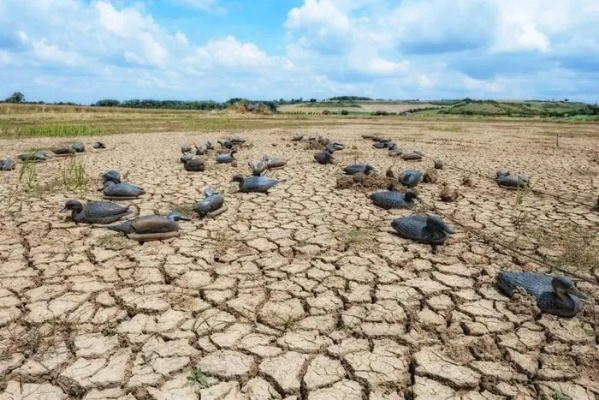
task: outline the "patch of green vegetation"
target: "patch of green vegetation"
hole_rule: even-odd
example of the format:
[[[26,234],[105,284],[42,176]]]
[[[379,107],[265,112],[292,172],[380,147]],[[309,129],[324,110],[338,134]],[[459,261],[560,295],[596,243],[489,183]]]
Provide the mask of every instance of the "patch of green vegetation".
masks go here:
[[[90,136],[97,135],[101,132],[97,127],[86,125],[41,125],[37,126],[14,127],[11,131],[9,127],[4,127],[3,134],[6,136],[17,138],[40,137],[67,137]]]
[[[374,227],[362,227],[352,226],[345,230],[336,232],[334,236],[342,245],[345,251],[350,250],[358,250],[371,249],[377,246],[375,239],[377,231]]]
[[[84,162],[82,160],[75,157],[71,157],[62,164],[60,168],[61,179],[63,186],[69,190],[77,190],[85,188],[89,180],[88,175],[86,171]]]
[[[563,393],[561,389],[556,389],[554,393],[554,399],[557,400],[573,400],[571,397]]]
[[[462,126],[458,125],[432,125],[428,127],[428,129],[433,131],[452,132],[462,132],[463,130]]]

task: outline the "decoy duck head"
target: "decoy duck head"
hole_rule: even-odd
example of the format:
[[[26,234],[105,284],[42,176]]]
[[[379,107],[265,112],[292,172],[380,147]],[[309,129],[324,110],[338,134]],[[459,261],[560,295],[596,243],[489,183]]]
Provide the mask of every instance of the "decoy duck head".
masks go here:
[[[557,276],[552,278],[552,284],[553,290],[556,295],[562,299],[567,298],[568,294],[569,295],[575,296],[583,300],[587,300],[588,296],[577,289],[571,279],[561,276]]]
[[[243,183],[245,179],[244,178],[243,176],[238,174],[233,176],[231,182],[236,182]]]
[[[69,211],[69,210],[77,212],[81,212],[83,210],[83,206],[80,201],[74,199],[70,199],[65,203],[64,207],[59,211],[62,212]]]
[[[172,211],[168,214],[167,214],[166,218],[176,221],[190,221],[190,219],[178,211]]]
[[[404,196],[407,201],[412,201],[410,200],[416,199],[418,198],[418,194],[412,191],[407,191]],[[451,233],[453,233],[452,231]]]

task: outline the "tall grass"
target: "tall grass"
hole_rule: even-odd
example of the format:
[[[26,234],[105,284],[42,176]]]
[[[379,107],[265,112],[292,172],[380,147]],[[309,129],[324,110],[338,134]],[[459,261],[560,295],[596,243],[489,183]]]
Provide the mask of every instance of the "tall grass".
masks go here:
[[[26,191],[30,191],[36,186],[37,178],[37,174],[36,163],[30,160],[27,160],[23,162],[22,166],[19,170],[18,179],[19,184],[24,186]]]
[[[87,184],[89,179],[88,175],[86,171],[84,162],[79,159],[74,157],[68,159],[61,165],[60,169],[60,173],[61,179],[63,186],[69,190],[76,190],[80,189],[85,188]]]
[[[4,136],[8,136],[16,138],[41,137],[67,137],[90,136],[97,135],[101,133],[98,127],[87,125],[42,125],[38,126],[33,126],[17,127],[10,129],[5,127],[2,132]]]

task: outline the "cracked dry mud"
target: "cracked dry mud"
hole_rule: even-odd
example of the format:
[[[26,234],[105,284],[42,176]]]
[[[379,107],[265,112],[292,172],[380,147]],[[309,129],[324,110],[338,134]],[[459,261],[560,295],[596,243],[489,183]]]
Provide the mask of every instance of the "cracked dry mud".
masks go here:
[[[216,165],[209,156],[205,173],[185,172],[179,162],[179,146],[223,138],[227,132],[118,135],[101,138],[110,149],[81,155],[92,178],[109,169],[118,169],[148,194],[130,202],[137,214],[164,213],[175,207],[187,209],[203,197],[201,191],[206,185],[225,193],[228,211],[216,218],[181,223],[181,237],[142,245],[99,227],[73,224],[57,213],[68,197],[100,198],[93,181],[85,194],[48,192],[1,209],[0,261],[0,399],[308,399],[312,400],[481,399],[553,399],[559,393],[582,400],[599,398],[599,349],[595,303],[571,320],[536,314],[524,299],[510,301],[493,286],[496,274],[505,268],[547,272],[544,266],[460,228],[435,255],[429,248],[391,235],[390,220],[414,210],[381,210],[372,205],[363,191],[334,189],[342,166],[355,160],[370,163],[380,170],[431,167],[432,159],[414,163],[390,157],[359,136],[372,132],[393,138],[402,148],[445,160],[437,182],[417,187],[422,199],[476,232],[505,242],[527,254],[557,259],[565,249],[530,233],[573,226],[568,232],[573,242],[597,234],[599,214],[589,211],[599,190],[598,167],[590,161],[598,137],[561,137],[559,149],[545,133],[549,128],[582,134],[596,127],[535,124],[485,123],[463,123],[459,132],[432,130],[430,122],[307,128],[305,134],[321,133],[346,144],[346,150],[336,153],[337,165],[320,165],[312,161],[314,152],[290,140],[296,130],[258,130],[239,133],[254,145],[238,152],[238,165]],[[283,181],[267,195],[237,193],[229,178],[236,173],[248,174],[246,163],[267,153],[289,157],[287,167],[267,174]],[[451,168],[452,164],[491,177],[499,167],[530,175],[536,188],[590,205],[529,193],[517,207],[514,192],[501,189],[492,181],[472,174],[473,187],[460,186],[465,173]],[[2,141],[3,153],[56,144],[59,140]],[[437,201],[444,182],[460,188],[461,197],[451,204]],[[61,162],[50,161],[37,169],[40,182],[57,176]],[[18,171],[2,174],[1,192],[3,197],[16,182]],[[579,288],[598,300],[599,292],[595,284],[578,283]],[[597,283],[599,268],[577,271]]]

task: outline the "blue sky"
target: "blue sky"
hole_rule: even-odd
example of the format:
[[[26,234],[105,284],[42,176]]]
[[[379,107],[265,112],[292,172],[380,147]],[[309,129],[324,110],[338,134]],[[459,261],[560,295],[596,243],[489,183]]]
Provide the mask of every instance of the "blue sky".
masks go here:
[[[389,99],[489,98],[500,99],[568,99],[595,102],[599,100],[599,1],[591,0],[415,0],[91,0],[1,0],[0,5],[0,99],[20,90],[31,101],[72,101],[88,104],[104,98],[127,99],[140,98],[224,101],[232,97],[246,97],[254,99],[324,98],[341,95],[355,95]]]

